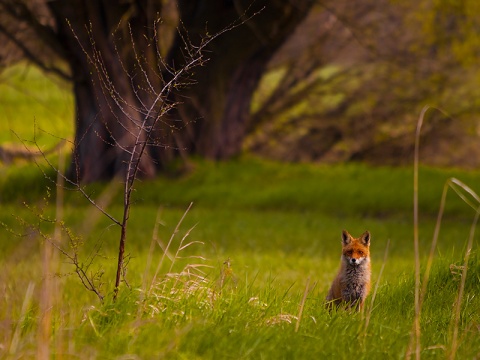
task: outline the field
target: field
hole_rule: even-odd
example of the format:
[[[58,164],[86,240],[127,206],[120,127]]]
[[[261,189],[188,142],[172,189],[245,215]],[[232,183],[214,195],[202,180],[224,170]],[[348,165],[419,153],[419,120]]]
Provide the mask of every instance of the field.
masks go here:
[[[188,173],[137,183],[127,237],[128,264],[117,302],[112,300],[119,229],[75,191],[59,191],[34,164],[18,161],[9,166],[2,165],[0,183],[0,264],[0,358],[123,359],[213,359],[406,358],[414,322],[415,256],[413,241],[413,169],[407,168],[373,167],[358,163],[334,165],[276,163],[245,156],[218,164],[192,158]],[[478,239],[475,235],[464,284],[462,280],[463,263],[475,211],[449,189],[430,277],[421,312],[421,357],[433,359],[451,357],[471,359],[480,357],[480,275]],[[363,313],[324,310],[324,298],[339,265],[341,229],[358,236],[368,228],[372,234],[373,289]],[[419,245],[422,275],[426,268],[444,184],[451,177],[459,178],[479,194],[480,172],[421,167],[419,177]],[[96,200],[108,199],[105,207],[112,216],[119,217],[122,210],[122,189],[118,184],[96,184],[85,189]],[[85,273],[104,300],[88,289],[76,271]],[[15,130],[29,135],[34,120]],[[39,166],[55,180],[54,173],[41,161]],[[460,312],[456,313],[459,290],[462,290]],[[46,118],[38,117],[37,122],[48,124]],[[50,252],[52,241],[60,248]]]

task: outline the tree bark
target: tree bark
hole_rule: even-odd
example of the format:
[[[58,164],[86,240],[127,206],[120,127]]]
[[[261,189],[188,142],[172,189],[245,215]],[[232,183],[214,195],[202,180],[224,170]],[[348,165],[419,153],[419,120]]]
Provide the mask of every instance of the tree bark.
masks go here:
[[[140,176],[151,177],[155,174],[155,160],[147,154],[140,159],[137,153],[132,156],[135,146],[147,141],[145,128],[141,127],[142,122],[151,123],[154,110],[147,119],[147,109],[153,106],[154,97],[149,86],[161,87],[160,78],[151,74],[155,64],[146,65],[145,58],[151,62],[156,49],[153,37],[145,33],[155,25],[155,19],[151,19],[145,11],[153,9],[133,4],[111,6],[106,0],[97,2],[77,0],[68,2],[54,1],[48,3],[56,21],[59,40],[64,46],[67,59],[72,74],[76,113],[76,127],[71,172],[71,177],[80,182],[89,182],[107,179],[118,176],[124,179],[130,161],[140,161]],[[131,18],[124,20],[126,13]],[[146,1],[145,6],[152,2]]]

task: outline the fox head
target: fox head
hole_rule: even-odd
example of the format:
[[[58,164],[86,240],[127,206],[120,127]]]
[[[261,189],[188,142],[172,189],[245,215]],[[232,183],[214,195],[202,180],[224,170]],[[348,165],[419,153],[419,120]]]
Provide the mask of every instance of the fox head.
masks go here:
[[[371,237],[369,231],[365,231],[359,238],[355,238],[350,235],[346,230],[343,230],[342,235],[342,257],[347,263],[351,265],[356,266],[360,265],[369,259],[369,253],[370,239]]]

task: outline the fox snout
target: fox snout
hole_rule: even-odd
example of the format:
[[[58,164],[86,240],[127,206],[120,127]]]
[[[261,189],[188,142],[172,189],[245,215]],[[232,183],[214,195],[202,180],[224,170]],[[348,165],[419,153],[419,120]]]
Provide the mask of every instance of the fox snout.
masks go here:
[[[348,261],[351,265],[358,265],[362,263],[364,259],[365,258],[362,257],[358,258],[349,258]]]

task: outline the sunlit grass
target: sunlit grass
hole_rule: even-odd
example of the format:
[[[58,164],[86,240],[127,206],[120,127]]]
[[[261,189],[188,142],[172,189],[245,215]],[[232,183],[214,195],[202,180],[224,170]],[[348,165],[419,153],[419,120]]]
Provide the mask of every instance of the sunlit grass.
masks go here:
[[[47,277],[54,280],[50,351],[54,358],[141,358],[212,359],[404,358],[414,316],[414,255],[413,251],[412,182],[413,171],[409,168],[374,167],[361,164],[320,165],[316,164],[285,164],[244,157],[233,161],[217,163],[193,159],[191,171],[175,178],[167,176],[137,183],[127,237],[128,268],[117,302],[112,302],[113,282],[120,229],[103,217],[93,220],[99,213],[77,194],[66,191],[63,220],[76,238],[72,243],[63,232],[62,249],[70,253],[76,250],[82,264],[93,258],[88,274],[103,274],[97,284],[105,297],[103,303],[82,285],[70,261],[60,254],[44,275],[42,255],[46,239],[53,233],[55,212],[55,187],[35,165],[21,162],[0,169],[0,267],[0,358],[35,358],[39,343],[39,325],[45,314],[40,311],[41,291]],[[452,309],[460,282],[461,267],[473,211],[454,195],[449,194],[421,319],[422,337],[422,358],[446,358],[451,348],[453,320]],[[367,328],[364,314],[325,311],[323,299],[339,265],[341,229],[357,235],[368,229],[372,234],[373,282],[377,281],[382,264],[384,269]],[[443,186],[448,178],[456,176],[478,192],[480,172],[420,167],[419,207],[420,211],[419,244],[423,272],[431,241]],[[477,241],[471,258],[462,307],[457,358],[474,358],[479,356],[480,273]],[[38,121],[59,136],[69,136],[69,128],[48,119],[48,110]],[[32,123],[11,122],[21,136],[29,139],[33,132]],[[120,192],[107,210],[118,218],[122,213]],[[85,188],[94,198],[99,197],[106,185],[96,184]],[[176,234],[177,223],[192,200],[194,204]],[[173,233],[175,239],[167,257],[162,252]],[[308,283],[307,294],[301,319],[297,315]],[[386,263],[382,263],[388,240],[390,244]],[[175,255],[182,238],[187,246]],[[153,232],[158,213],[159,217],[158,234]],[[40,161],[40,165],[54,178],[53,173]],[[31,107],[29,115],[42,112]],[[157,281],[151,282],[158,267]]]
[[[111,302],[115,258],[120,230],[103,217],[90,229],[82,225],[97,212],[75,196],[67,193],[64,221],[82,239],[79,255],[84,262],[99,252],[89,271],[103,273],[102,291],[106,296],[104,304],[84,289],[68,261],[60,256],[58,297],[54,312],[53,352],[80,356],[113,358],[130,353],[140,357],[205,358],[233,357],[260,358],[307,358],[311,356],[348,358],[360,354],[375,358],[403,357],[408,342],[413,316],[413,273],[412,222],[408,208],[408,184],[393,191],[388,187],[395,183],[407,182],[411,172],[406,169],[376,168],[357,165],[324,167],[267,163],[255,159],[220,164],[197,163],[196,171],[174,181],[167,178],[139,183],[127,238],[129,289],[124,283],[117,303]],[[0,299],[7,327],[2,330],[5,347],[9,347],[16,326],[23,326],[14,354],[28,356],[35,352],[38,314],[38,292],[42,285],[41,258],[42,240],[34,230],[38,225],[46,235],[53,230],[52,224],[42,222],[33,212],[19,203],[23,200],[40,209],[49,198],[44,214],[54,216],[53,198],[37,197],[31,202],[15,184],[5,181],[14,194],[1,209],[0,218],[7,227],[1,229],[4,297]],[[449,348],[451,332],[451,311],[459,281],[455,266],[460,267],[472,213],[452,207],[443,222],[422,320],[422,341],[425,358],[444,357]],[[373,280],[377,279],[388,239],[390,248],[366,335],[362,314],[328,313],[323,306],[326,291],[337,269],[340,253],[340,232],[344,227],[355,234],[368,229],[372,234]],[[458,356],[476,356],[480,302],[475,295],[479,291],[478,256],[475,251],[467,283]],[[163,255],[160,247],[156,245],[153,254],[149,250],[158,210],[160,215],[158,239],[165,247],[191,197],[195,202],[175,237],[177,243],[188,234],[186,241],[199,242],[184,250],[171,272],[169,260],[165,260],[157,284],[148,292],[145,287]],[[434,226],[433,206],[425,204],[426,215],[420,222],[420,248],[423,260],[427,257]],[[204,264],[202,278],[179,275],[187,265]],[[299,330],[295,332],[299,307],[308,278],[310,285]],[[22,315],[21,307],[30,283],[35,285],[29,310]],[[432,179],[449,174],[446,170],[425,169]],[[116,216],[122,212],[119,202],[115,201],[108,210]],[[459,177],[475,179],[477,173],[456,171]],[[36,181],[35,171],[23,169],[28,179]],[[351,338],[352,347],[343,347],[346,335]],[[145,268],[150,256],[152,265],[146,274]],[[103,187],[97,187],[92,194],[97,197]],[[380,198],[378,202],[367,200],[374,197]],[[329,192],[322,188],[333,184]],[[20,219],[31,226],[22,226]]]
[[[0,143],[19,144],[21,139],[31,141],[36,136],[37,142],[41,145],[53,145],[61,138],[72,138],[74,122],[73,109],[73,98],[68,84],[63,83],[59,80],[47,77],[36,67],[24,64],[20,64],[9,68],[0,73]]]

